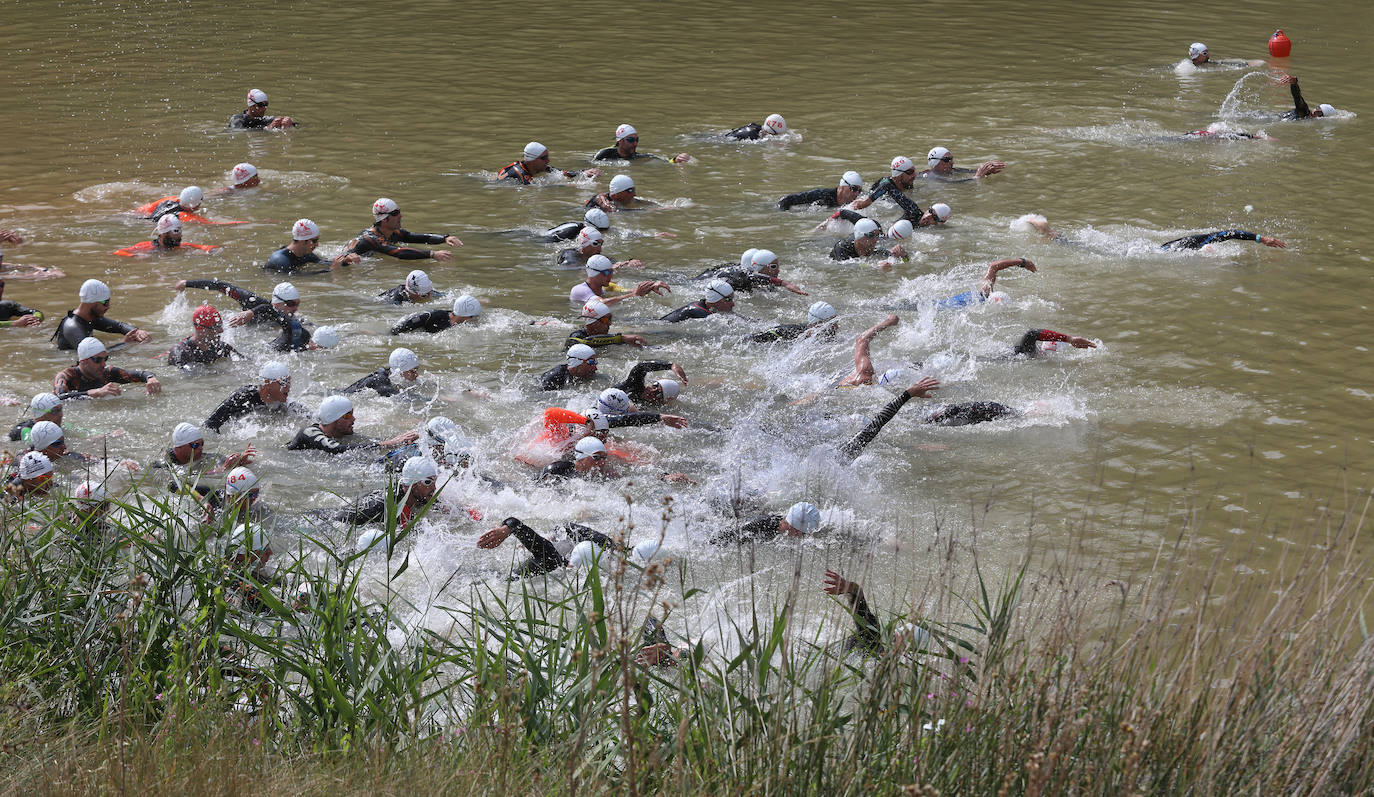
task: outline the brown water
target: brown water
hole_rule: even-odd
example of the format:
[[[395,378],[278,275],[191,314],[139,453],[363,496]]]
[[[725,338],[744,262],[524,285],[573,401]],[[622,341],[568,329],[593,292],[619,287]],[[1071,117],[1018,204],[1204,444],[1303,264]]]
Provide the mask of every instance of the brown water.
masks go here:
[[[751,326],[713,320],[670,330],[652,320],[697,292],[625,305],[616,326],[649,331],[657,356],[682,362],[694,380],[679,409],[726,432],[632,431],[662,453],[662,468],[692,472],[712,495],[740,482],[773,509],[810,496],[859,539],[814,545],[818,562],[882,552],[877,580],[907,583],[929,540],[952,535],[1013,559],[1030,536],[1051,549],[1080,538],[1130,571],[1188,506],[1208,509],[1202,532],[1220,545],[1239,541],[1260,571],[1289,545],[1308,545],[1312,503],[1354,506],[1374,467],[1368,422],[1374,386],[1368,334],[1371,213],[1369,3],[1340,1],[1295,11],[1278,2],[1128,8],[1106,3],[843,6],[702,3],[579,9],[555,4],[464,7],[424,1],[393,5],[5,3],[0,223],[29,238],[6,261],[59,266],[69,277],[39,284],[11,280],[5,295],[60,317],[85,277],[105,278],[115,290],[111,316],[140,324],[156,338],[114,361],[160,371],[167,395],[152,401],[138,394],[68,408],[70,426],[125,430],[117,453],[151,461],[179,419],[200,420],[267,357],[261,332],[234,333],[255,363],[181,376],[149,359],[186,333],[190,310],[209,294],[176,297],[176,279],[216,275],[266,294],[278,279],[258,267],[301,215],[319,222],[328,254],[366,226],[376,196],[396,198],[411,230],[454,232],[467,243],[450,264],[423,263],[440,289],[477,293],[489,306],[479,327],[406,340],[430,370],[435,406],[361,400],[359,431],[391,434],[441,411],[460,421],[510,490],[461,496],[497,518],[515,512],[542,525],[572,514],[613,527],[624,487],[531,488],[503,453],[514,432],[555,400],[532,392],[533,376],[559,361],[576,274],[550,267],[553,248],[518,234],[577,218],[591,185],[514,188],[487,182],[531,138],[551,147],[554,165],[580,169],[622,121],[638,127],[643,151],[695,155],[685,167],[643,162],[622,169],[667,209],[615,217],[608,255],[643,258],[653,276],[689,275],[756,245],[774,249],[812,296],[750,295],[738,313],[768,323],[801,320],[810,301],[825,298],[842,312],[842,341],[772,351],[735,342]],[[964,165],[999,157],[1010,168],[978,185],[918,186],[917,201],[952,204],[951,224],[916,239],[914,260],[890,275],[825,259],[836,233],[810,233],[821,213],[773,211],[778,195],[835,182],[850,167],[874,181],[897,153],[917,160],[941,143]],[[967,429],[923,429],[909,407],[854,468],[836,468],[827,452],[889,398],[881,388],[826,392],[827,381],[846,372],[852,338],[896,303],[925,300],[873,346],[878,368],[934,358],[946,400],[990,399],[1037,411],[1023,420]],[[384,363],[397,310],[371,302],[413,265],[385,258],[331,277],[298,277],[309,320],[344,327],[338,350],[287,356],[306,404]],[[262,169],[263,188],[205,204],[210,217],[252,220],[243,227],[186,227],[186,241],[225,244],[223,252],[128,261],[109,252],[148,237],[150,226],[123,211],[191,184],[217,188],[241,159]],[[378,471],[321,464],[280,450],[293,428],[246,424],[209,443],[217,451],[256,441],[279,506],[327,506],[376,484]],[[1203,39],[1217,58],[1264,58],[1267,35],[1281,25],[1295,41],[1293,57],[1241,82],[1227,125],[1272,136],[1272,141],[1168,141],[1167,136],[1210,125],[1246,70],[1176,71],[1191,41]],[[416,580],[464,568],[480,579],[499,567],[470,548],[483,523],[442,522],[420,541]],[[26,400],[69,360],[45,342],[48,332],[4,331],[9,393]],[[933,313],[928,301],[969,289],[989,259],[1027,255],[1041,273],[1006,272],[1011,308]],[[1028,327],[1049,327],[1101,340],[1101,349],[1015,365],[993,357]],[[304,125],[287,134],[225,132],[223,124],[251,86]],[[1162,254],[1156,244],[1187,233],[1234,226],[1283,238],[1287,251],[1231,242],[1202,253]],[[709,502],[681,493],[668,548],[711,564],[700,529],[721,519]],[[1307,97],[1354,113],[1301,124],[1272,121],[1292,104],[1264,75],[1285,68],[1301,76]],[[783,142],[736,145],[710,136],[773,112],[784,114],[794,132]],[[1016,217],[1034,211],[1087,247],[1055,246],[1014,227]],[[654,526],[663,487],[637,478],[638,524]],[[759,571],[790,575],[790,557],[763,553]],[[601,366],[618,379],[634,357],[613,350]],[[913,557],[887,557],[891,537],[910,543]],[[817,389],[825,396],[802,409],[788,403]]]

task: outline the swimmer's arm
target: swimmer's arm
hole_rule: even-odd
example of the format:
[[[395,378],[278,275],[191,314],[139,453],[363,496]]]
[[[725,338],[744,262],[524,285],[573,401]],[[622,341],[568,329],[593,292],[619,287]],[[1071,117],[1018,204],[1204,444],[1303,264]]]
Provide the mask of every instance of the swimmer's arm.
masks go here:
[[[881,625],[867,603],[860,585],[855,582],[849,581],[833,570],[827,570],[824,579],[824,591],[829,595],[844,596],[847,600],[848,608],[854,620],[858,636],[866,646],[875,649],[881,646]]]
[[[565,565],[566,561],[553,543],[535,531],[516,517],[509,517],[503,521],[503,525],[533,556],[540,572],[547,572]]]
[[[576,542],[589,541],[602,548],[620,551],[625,550],[625,546],[604,534],[584,525],[570,522],[561,527],[568,537]]]
[[[984,276],[980,282],[978,290],[981,296],[986,299],[992,291],[999,272],[1008,268],[1021,267],[1033,273],[1037,270],[1035,264],[1027,258],[1008,258],[990,263]]]
[[[872,365],[869,351],[872,340],[883,330],[899,323],[899,318],[894,314],[888,316],[876,325],[862,333],[856,341],[854,352],[855,372],[861,377],[871,379],[874,369]]]
[[[1297,78],[1289,76],[1287,82],[1289,82],[1291,95],[1294,102],[1294,111],[1296,118],[1301,119],[1311,117],[1311,112],[1309,107],[1302,95]]]
[[[408,315],[391,327],[391,334],[399,334],[419,330],[425,328],[429,317],[429,313],[424,311]]]

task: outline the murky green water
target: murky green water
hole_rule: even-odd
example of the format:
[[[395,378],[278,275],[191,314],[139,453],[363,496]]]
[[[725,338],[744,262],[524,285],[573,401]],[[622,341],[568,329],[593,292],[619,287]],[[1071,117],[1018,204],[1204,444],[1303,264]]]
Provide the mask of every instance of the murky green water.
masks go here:
[[[411,230],[452,232],[467,242],[450,264],[425,264],[440,289],[474,292],[490,304],[481,326],[408,341],[430,371],[437,406],[362,401],[359,431],[391,434],[439,411],[453,416],[490,451],[487,465],[511,490],[465,496],[495,518],[514,513],[548,524],[570,513],[609,528],[623,511],[623,487],[532,488],[504,453],[516,431],[556,399],[533,392],[533,377],[559,360],[576,275],[551,267],[553,248],[517,234],[577,218],[591,185],[514,188],[487,182],[531,138],[550,146],[557,166],[581,168],[621,121],[638,127],[643,151],[693,153],[692,164],[624,167],[663,210],[615,218],[608,254],[644,259],[649,275],[680,278],[756,245],[776,249],[811,299],[783,293],[746,297],[737,312],[761,322],[800,320],[815,297],[841,308],[843,336],[835,344],[761,349],[738,341],[753,326],[712,321],[671,329],[652,320],[697,292],[624,305],[616,326],[648,332],[659,356],[683,363],[694,380],[680,411],[726,431],[637,430],[628,435],[659,450],[662,468],[692,472],[714,496],[737,482],[778,508],[811,495],[860,540],[816,544],[813,559],[832,563],[879,552],[878,580],[906,584],[921,570],[927,543],[950,535],[1013,559],[1030,536],[1053,549],[1080,538],[1129,569],[1188,504],[1208,510],[1204,531],[1220,546],[1241,537],[1261,569],[1288,545],[1305,545],[1312,500],[1352,506],[1374,467],[1368,424],[1374,387],[1368,332],[1371,214],[1369,4],[1344,1],[1298,11],[1276,2],[1185,7],[1066,3],[851,8],[797,4],[643,4],[618,8],[510,4],[470,8],[424,1],[395,6],[300,7],[273,3],[5,3],[0,221],[30,239],[5,260],[62,267],[69,277],[40,284],[11,280],[5,295],[60,317],[85,277],[106,278],[116,291],[111,315],[154,331],[155,341],[114,359],[162,372],[167,395],[153,402],[138,394],[69,408],[69,425],[127,433],[112,444],[124,456],[155,458],[176,420],[199,420],[246,377],[248,364],[186,377],[150,359],[186,333],[191,308],[209,295],[175,296],[176,279],[216,275],[264,293],[278,280],[258,267],[301,215],[319,222],[328,253],[369,224],[373,198],[396,198]],[[918,202],[948,201],[956,214],[945,229],[917,236],[913,261],[889,274],[827,261],[836,233],[811,233],[821,212],[776,213],[770,204],[787,192],[835,183],[849,167],[874,181],[897,153],[917,159],[942,143],[964,164],[1002,158],[1010,168],[980,184],[917,187]],[[994,400],[1038,411],[1018,422],[955,430],[922,428],[910,407],[853,468],[836,467],[826,452],[889,399],[883,389],[823,390],[847,369],[853,337],[898,302],[925,301],[873,347],[879,367],[935,358],[945,400]],[[385,328],[403,313],[370,298],[403,278],[411,264],[384,259],[333,276],[297,278],[311,322],[341,324],[347,335],[337,351],[288,356],[307,404],[382,364],[393,345]],[[131,261],[109,253],[149,235],[127,209],[190,184],[216,188],[241,159],[262,169],[262,189],[206,204],[210,217],[251,220],[245,227],[186,227],[186,241],[224,244],[223,252]],[[376,470],[320,463],[279,450],[294,428],[249,424],[229,429],[215,450],[256,442],[279,505],[328,505],[375,484]],[[1273,137],[1232,143],[1167,139],[1211,124],[1246,71],[1176,72],[1190,41],[1205,40],[1216,57],[1265,58],[1264,41],[1276,26],[1295,39],[1294,57],[1240,83],[1229,126]],[[415,579],[464,568],[479,578],[504,566],[470,547],[484,525],[461,520],[430,530]],[[0,339],[11,394],[27,399],[68,362],[38,333],[7,329]],[[1030,256],[1041,273],[1006,272],[1011,308],[934,313],[928,301],[969,289],[989,259]],[[991,357],[1028,327],[1049,327],[1102,340],[1102,349],[1015,365]],[[222,126],[251,86],[304,125],[290,134],[228,133]],[[722,521],[708,500],[681,494],[667,547],[710,564],[701,529]],[[1272,122],[1289,98],[1262,75],[1283,68],[1301,76],[1307,97],[1356,114],[1301,124]],[[1233,227],[1281,237],[1287,251],[1233,242],[1196,254],[1161,254],[1156,244],[1189,232]],[[726,144],[710,134],[782,112],[796,135],[772,144]],[[1058,247],[1013,227],[1014,218],[1034,211],[1088,247]],[[653,524],[664,488],[642,474],[635,483],[640,528]],[[258,362],[267,357],[261,332],[236,332],[234,340]],[[756,567],[789,577],[791,558],[764,551]],[[605,373],[623,374],[634,355],[618,350],[602,358]],[[892,537],[907,542],[911,557],[889,557]],[[789,402],[819,389],[824,397],[800,409]]]

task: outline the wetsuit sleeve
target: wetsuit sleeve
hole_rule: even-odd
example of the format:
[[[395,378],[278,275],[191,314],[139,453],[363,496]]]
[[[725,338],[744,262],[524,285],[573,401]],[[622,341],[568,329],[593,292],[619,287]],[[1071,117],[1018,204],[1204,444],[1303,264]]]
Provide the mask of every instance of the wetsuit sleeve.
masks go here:
[[[609,147],[599,150],[592,158],[597,161],[606,160],[620,159],[618,151],[615,147]]]
[[[32,315],[41,321],[44,317],[42,312],[22,305],[16,302],[9,300],[4,300],[0,302],[0,318],[6,319],[0,325],[1,326],[10,326],[10,319],[23,316]]]
[[[829,254],[830,259],[840,261],[854,259],[858,257],[852,241],[848,239],[842,239],[836,243]]]
[[[1199,233],[1173,240],[1161,245],[1161,249],[1178,250],[1196,250],[1212,243],[1230,240],[1258,241],[1259,235],[1252,232],[1241,230],[1223,230],[1213,232]]]
[[[1290,86],[1290,90],[1294,105],[1294,118],[1298,119],[1302,119],[1311,117],[1311,112],[1307,103],[1303,97],[1298,83],[1295,80]]]
[[[114,366],[107,366],[105,370],[105,377],[108,382],[114,382],[124,384],[135,382],[141,383],[145,383],[154,376],[151,372],[139,370],[130,371]]]
[[[425,328],[428,318],[428,312],[419,312],[407,316],[391,327],[391,334],[398,334],[415,331]]]
[[[92,321],[92,327],[96,330],[109,333],[125,334],[134,329],[133,325],[126,322],[115,320],[102,316]]]
[[[882,648],[881,624],[866,602],[862,589],[856,584],[852,584],[848,596],[849,610],[855,622],[856,630],[846,643],[846,648],[860,646],[871,652],[879,652]]]
[[[423,243],[433,245],[445,244],[447,236],[442,234],[413,233],[404,229],[397,231],[397,237],[402,241],[408,243]]]
[[[236,391],[216,408],[205,422],[205,426],[211,430],[218,433],[224,423],[247,412],[249,407],[242,397],[242,391]]]
[[[252,309],[256,306],[265,304],[270,306],[270,301],[250,291],[220,280],[207,279],[205,280],[187,280],[185,287],[210,290],[222,293],[226,296],[240,303],[243,310]]]
[[[915,222],[922,216],[924,212],[915,201],[888,179],[884,179],[869,195],[870,201],[885,197],[890,198],[903,212],[902,218]]]
[[[836,216],[852,224],[856,224],[861,220],[868,217],[856,211],[848,209],[841,209]]]
[[[672,367],[672,363],[665,361],[645,361],[634,365],[625,379],[619,383],[615,387],[624,391],[634,400],[639,400],[642,396],[645,389],[645,378],[648,373],[667,370]]]
[[[566,365],[561,365],[550,369],[542,374],[540,378],[540,389],[545,391],[561,389],[567,385],[570,377]]]
[[[661,421],[660,413],[652,412],[634,412],[609,417],[609,427],[614,428],[655,425]]]
[[[912,398],[907,392],[903,392],[884,407],[876,417],[863,429],[839,448],[839,457],[842,463],[848,463],[853,461],[879,433],[882,429],[900,410]]]
[[[553,243],[574,239],[581,230],[583,226],[581,222],[568,222],[547,230],[541,237],[542,242]]]
[[[372,389],[380,396],[385,397],[394,396],[401,391],[391,382],[390,375],[387,369],[378,369],[365,377],[353,383],[341,391],[342,394],[351,394],[359,392],[365,389]]]
[[[427,259],[432,256],[432,251],[394,245],[369,228],[351,242],[347,251],[361,255],[372,252],[376,252],[403,260],[412,260]],[[411,234],[401,229],[400,234],[401,240],[405,240]]]
[[[786,211],[795,206],[817,204],[827,207],[834,207],[838,205],[838,201],[835,189],[817,188],[810,190],[796,193],[785,196],[778,201],[777,208]]]
[[[1067,342],[1070,338],[1069,336],[1052,330],[1030,329],[1023,335],[1014,348],[1014,354],[1034,357],[1038,352],[1037,341]]]
[[[532,555],[531,561],[520,568],[520,575],[535,575],[550,572],[566,565],[566,561],[553,543],[515,517],[509,517],[502,522]]]
[[[378,491],[361,497],[357,502],[348,508],[336,511],[332,516],[333,520],[354,525],[362,525],[381,521],[385,517],[386,503],[386,496],[384,492]]]
[[[602,548],[613,550],[624,550],[624,546],[602,533],[584,525],[570,522],[563,525],[560,529],[572,540],[576,542],[589,541]]]
[[[53,382],[53,392],[59,399],[64,400],[75,398],[85,398],[87,394],[86,390],[75,389],[74,384],[79,380],[78,371],[74,368],[68,368],[56,373]]]
[[[748,336],[747,341],[757,343],[769,343],[784,340],[792,340],[800,336],[807,326],[800,324],[788,324],[779,326]]]
[[[584,344],[595,348],[624,343],[623,336],[619,333],[613,334],[589,335],[583,332],[574,332],[567,340],[564,350],[576,344]]]

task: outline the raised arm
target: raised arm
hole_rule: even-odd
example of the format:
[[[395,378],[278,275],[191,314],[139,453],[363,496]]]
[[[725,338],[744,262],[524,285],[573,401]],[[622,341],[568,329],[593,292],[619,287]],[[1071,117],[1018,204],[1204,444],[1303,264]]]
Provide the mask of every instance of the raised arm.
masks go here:
[[[854,350],[855,376],[859,378],[859,384],[865,384],[873,379],[874,371],[870,355],[870,346],[873,339],[882,331],[899,323],[898,315],[891,314],[878,324],[862,333],[856,341]]]
[[[845,598],[850,612],[856,625],[856,632],[850,639],[875,653],[882,650],[881,625],[867,603],[860,585],[844,578],[837,571],[827,570],[824,577],[824,591],[828,594]]]
[[[992,292],[998,273],[1006,268],[1021,267],[1032,272],[1037,271],[1035,264],[1026,258],[1008,258],[990,263],[986,272],[979,284],[978,292],[986,299]]]

